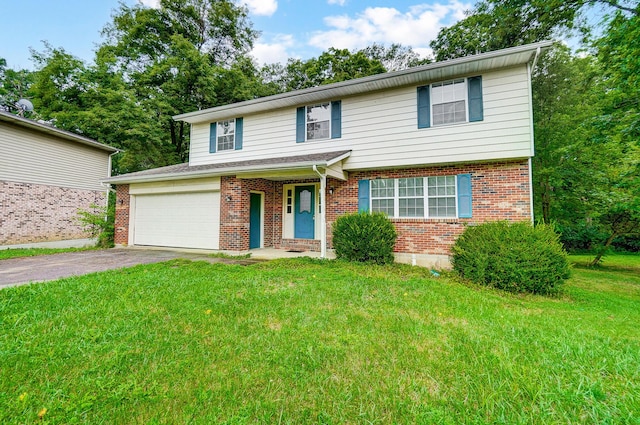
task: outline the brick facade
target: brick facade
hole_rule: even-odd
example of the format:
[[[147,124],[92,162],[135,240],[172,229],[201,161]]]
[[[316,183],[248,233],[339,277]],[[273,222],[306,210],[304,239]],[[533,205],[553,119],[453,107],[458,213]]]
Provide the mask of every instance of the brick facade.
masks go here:
[[[472,199],[473,219],[392,219],[399,235],[395,248],[396,252],[423,254],[448,255],[450,247],[466,225],[494,220],[531,221],[529,173],[528,160],[520,161],[484,163],[417,168],[350,172],[347,182],[328,178],[326,188],[333,188],[333,194],[328,194],[325,202],[327,225],[328,248],[331,248],[332,223],[342,214],[358,212],[358,181],[364,179],[442,176],[470,173],[472,177]],[[263,226],[264,246],[292,250],[320,251],[320,240],[283,239],[283,185],[288,184],[317,183],[317,180],[274,181],[262,179],[242,179],[232,176],[222,176],[221,180],[220,207],[220,250],[245,251],[249,249],[249,209],[251,192],[261,192],[264,196],[264,221]],[[117,191],[116,218],[116,244],[126,244],[128,240],[129,208],[129,185],[119,185]]]
[[[418,218],[400,219],[392,219],[399,234],[395,251],[422,254],[436,254],[449,255],[449,249],[466,224],[471,224],[495,220],[525,221],[531,220],[529,174],[528,160],[513,162],[484,163],[390,170],[377,170],[350,173],[348,181],[329,180],[326,186],[335,188],[333,195],[328,195],[327,204],[327,224],[328,246],[331,246],[331,225],[339,215],[358,211],[358,181],[364,179],[443,176],[467,173],[472,174],[472,201],[473,217],[469,219],[422,219]]]
[[[129,237],[129,224],[130,206],[129,185],[123,184],[121,185],[117,185],[116,190],[115,222],[114,224],[115,228],[114,241],[115,245],[127,245]]]
[[[264,240],[264,246],[274,246],[274,238],[276,233],[274,223],[281,222],[281,211],[277,212],[275,206],[277,201],[276,190],[278,183],[273,181],[262,179],[241,179],[231,176],[222,176],[221,181],[220,234],[220,250],[245,251],[249,249],[250,192],[259,192],[263,194],[264,210],[263,234]]]
[[[102,191],[76,189],[45,185],[4,181],[0,181],[0,245],[6,245],[64,240],[80,239],[89,237],[77,220],[78,216],[78,209],[90,210],[92,205],[106,205],[106,192]]]

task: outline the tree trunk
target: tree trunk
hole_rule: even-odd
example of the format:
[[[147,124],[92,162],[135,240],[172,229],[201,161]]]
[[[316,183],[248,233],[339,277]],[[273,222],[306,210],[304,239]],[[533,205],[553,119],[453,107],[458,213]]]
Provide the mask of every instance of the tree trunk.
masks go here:
[[[615,232],[610,235],[610,236],[606,241],[603,247],[599,248],[597,253],[595,257],[589,265],[590,267],[594,267],[598,265],[613,241],[613,240],[619,235]]]

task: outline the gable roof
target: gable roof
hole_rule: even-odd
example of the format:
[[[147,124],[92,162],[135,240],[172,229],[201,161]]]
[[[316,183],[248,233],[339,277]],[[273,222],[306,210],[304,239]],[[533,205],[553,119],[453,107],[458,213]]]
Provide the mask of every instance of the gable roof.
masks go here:
[[[12,114],[4,111],[0,111],[0,122],[6,122],[21,127],[58,137],[63,139],[93,147],[102,150],[113,153],[120,152],[120,149],[115,148],[99,142],[93,139],[88,138],[69,131],[59,129],[50,125],[41,123],[36,121]]]
[[[411,85],[422,84],[429,81],[443,80],[459,76],[485,72],[491,70],[526,64],[533,60],[539,53],[553,45],[550,40],[541,42],[438,62],[398,71],[381,74],[274,95],[182,114],[174,116],[175,120],[193,123],[213,122],[222,119],[257,113],[275,109],[297,106],[371,92]]]
[[[349,149],[340,151],[283,157],[251,160],[193,166],[186,163],[163,167],[112,177],[104,182],[117,184],[138,183],[156,181],[176,180],[192,178],[198,178],[254,172],[271,173],[276,176],[288,171],[307,171],[312,178],[318,176],[312,171],[313,167],[329,167],[336,164],[349,156],[351,152]]]

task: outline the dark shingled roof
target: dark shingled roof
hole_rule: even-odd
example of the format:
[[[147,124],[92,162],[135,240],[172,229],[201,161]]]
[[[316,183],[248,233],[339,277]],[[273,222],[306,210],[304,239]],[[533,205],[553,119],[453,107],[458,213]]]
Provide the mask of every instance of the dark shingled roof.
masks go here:
[[[279,157],[212,164],[194,166],[190,166],[186,163],[163,167],[137,172],[115,176],[107,181],[115,183],[122,181],[136,180],[140,178],[162,177],[164,175],[169,175],[174,176],[178,174],[207,174],[208,171],[214,174],[218,171],[223,171],[233,173],[235,169],[254,169],[258,171],[262,168],[271,168],[268,166],[276,166],[286,168],[287,165],[292,166],[315,163],[318,165],[329,162],[351,152],[350,150],[344,150],[340,151],[310,154],[284,157]]]

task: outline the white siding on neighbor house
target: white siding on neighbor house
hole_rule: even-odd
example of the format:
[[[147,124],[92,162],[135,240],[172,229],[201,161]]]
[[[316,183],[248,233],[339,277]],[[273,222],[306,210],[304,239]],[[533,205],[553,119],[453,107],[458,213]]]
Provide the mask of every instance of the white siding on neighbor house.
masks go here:
[[[90,190],[107,190],[99,182],[109,177],[109,152],[16,126],[2,122],[0,126],[0,180],[58,186],[63,187]]]
[[[342,138],[296,143],[296,108],[284,109],[244,117],[243,150],[209,153],[209,123],[193,124],[191,132],[190,166],[265,158],[277,156],[289,156],[352,149],[351,155],[344,163],[344,170],[433,164],[529,157],[533,154],[531,126],[530,94],[527,67],[522,66],[482,74],[484,121],[417,129],[417,85],[342,99]]]

